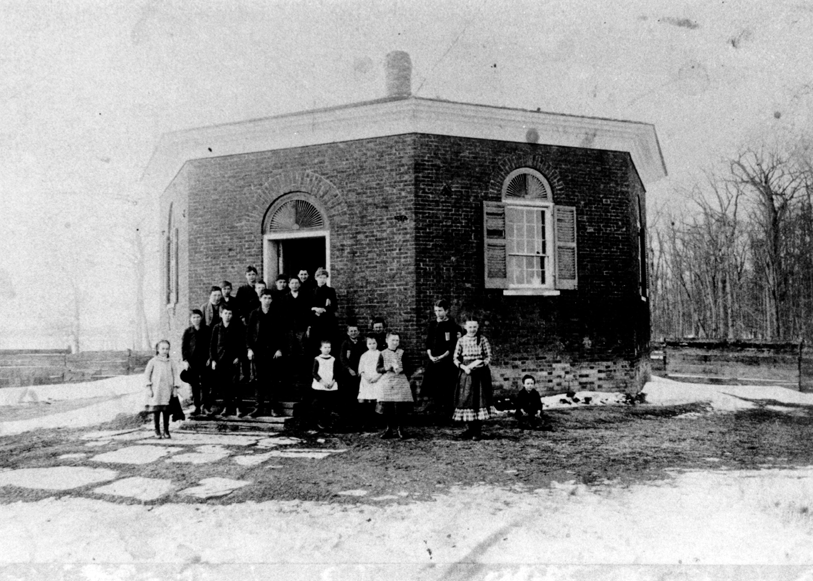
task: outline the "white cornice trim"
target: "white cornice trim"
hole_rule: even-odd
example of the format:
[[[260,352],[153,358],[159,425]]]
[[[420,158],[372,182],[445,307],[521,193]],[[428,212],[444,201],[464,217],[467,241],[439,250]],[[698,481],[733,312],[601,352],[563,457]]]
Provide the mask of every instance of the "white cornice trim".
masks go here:
[[[525,143],[529,130],[536,129],[539,144],[575,147],[629,152],[643,182],[647,185],[666,176],[666,169],[654,126],[644,123],[539,112],[451,102],[412,97],[404,99],[374,101],[334,108],[296,113],[260,119],[199,128],[166,134],[160,140],[142,178],[143,185],[153,191],[165,189],[186,161],[190,160],[406,134],[429,134]]]

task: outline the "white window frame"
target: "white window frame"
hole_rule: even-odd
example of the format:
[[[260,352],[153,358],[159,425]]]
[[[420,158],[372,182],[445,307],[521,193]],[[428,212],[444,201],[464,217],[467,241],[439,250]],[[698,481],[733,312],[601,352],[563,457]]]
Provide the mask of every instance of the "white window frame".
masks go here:
[[[509,238],[509,213],[512,208],[525,210],[534,209],[542,213],[544,217],[544,227],[545,241],[544,256],[540,259],[544,261],[545,281],[540,285],[511,283],[510,270],[510,258],[511,254],[506,248],[506,275],[508,279],[508,288],[503,290],[503,294],[510,296],[531,295],[556,296],[560,295],[560,291],[555,288],[555,253],[556,249],[554,241],[554,205],[552,197],[552,191],[546,178],[539,172],[530,168],[520,168],[511,172],[503,182],[502,195],[502,202],[505,206],[505,237],[507,245]],[[540,180],[547,192],[547,200],[509,197],[506,193],[509,184],[518,174],[530,174]]]

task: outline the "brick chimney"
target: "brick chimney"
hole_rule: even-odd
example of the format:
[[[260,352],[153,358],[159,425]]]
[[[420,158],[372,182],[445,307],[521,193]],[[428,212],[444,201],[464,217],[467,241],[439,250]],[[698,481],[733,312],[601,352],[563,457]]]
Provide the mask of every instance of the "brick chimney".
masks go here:
[[[392,51],[386,55],[385,67],[386,83],[386,97],[407,97],[411,95],[411,76],[412,68],[410,56],[407,52],[401,51]]]

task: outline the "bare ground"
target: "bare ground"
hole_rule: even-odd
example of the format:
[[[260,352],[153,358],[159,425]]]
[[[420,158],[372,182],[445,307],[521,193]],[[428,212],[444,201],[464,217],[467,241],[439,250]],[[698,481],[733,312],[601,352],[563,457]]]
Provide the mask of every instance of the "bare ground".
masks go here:
[[[526,429],[512,417],[502,417],[486,424],[482,442],[458,441],[459,426],[430,425],[417,416],[409,428],[410,440],[380,440],[375,433],[344,433],[322,434],[295,430],[290,434],[303,439],[302,447],[347,450],[318,461],[282,458],[267,462],[283,468],[263,466],[243,467],[226,460],[204,465],[183,465],[160,462],[145,465],[93,464],[118,470],[120,477],[135,476],[172,479],[180,489],[212,476],[249,480],[252,484],[220,499],[200,500],[173,494],[151,503],[231,504],[249,501],[288,500],[312,500],[354,504],[370,502],[371,497],[408,493],[410,499],[429,499],[452,488],[482,485],[528,489],[548,488],[552,482],[572,481],[588,485],[607,482],[619,486],[668,477],[667,471],[695,469],[744,469],[813,465],[813,414],[810,407],[771,401],[759,401],[756,408],[727,414],[709,413],[706,403],[667,406],[610,406],[552,410],[546,413],[547,429]],[[87,430],[53,429],[0,438],[0,470],[71,464],[57,456],[72,453],[96,454],[105,448],[88,448],[79,436]],[[83,489],[66,492],[43,491],[5,487],[0,503],[82,495]],[[131,418],[121,418],[101,428],[118,428],[140,423]],[[363,489],[369,494],[361,497],[340,496],[341,491]],[[125,504],[142,502],[122,498],[111,501]],[[77,464],[87,465],[87,460],[76,460]]]

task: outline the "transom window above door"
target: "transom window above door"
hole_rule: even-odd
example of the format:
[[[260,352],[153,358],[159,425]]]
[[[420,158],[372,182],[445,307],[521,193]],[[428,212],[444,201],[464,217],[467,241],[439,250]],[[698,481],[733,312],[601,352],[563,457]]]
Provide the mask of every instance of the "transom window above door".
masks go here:
[[[318,200],[306,192],[292,192],[282,196],[269,206],[262,224],[263,234],[263,279],[272,284],[279,274],[294,276],[301,270],[306,270],[313,276],[317,268],[324,267],[330,270],[330,233],[328,219]]]
[[[265,233],[311,229],[320,230],[326,228],[326,222],[321,212],[309,201],[299,198],[291,198],[270,211],[267,217],[264,229]]]

